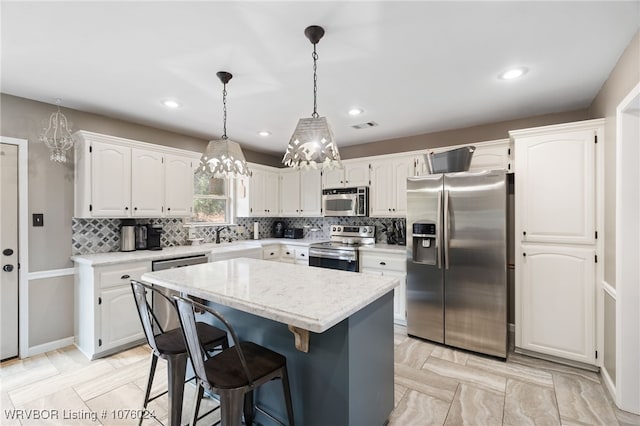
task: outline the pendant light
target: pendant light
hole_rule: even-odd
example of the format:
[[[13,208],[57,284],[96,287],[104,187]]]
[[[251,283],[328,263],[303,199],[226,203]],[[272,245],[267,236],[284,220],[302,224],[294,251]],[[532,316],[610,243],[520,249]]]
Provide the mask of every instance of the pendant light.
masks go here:
[[[56,162],[65,163],[67,159],[66,152],[73,147],[74,141],[70,127],[67,118],[60,110],[61,99],[56,99],[57,110],[50,115],[48,126],[39,137],[40,141],[46,144],[51,150],[50,160]]]
[[[324,168],[341,168],[342,164],[333,133],[325,117],[320,117],[317,111],[317,58],[316,45],[324,35],[325,31],[322,27],[313,25],[306,28],[304,33],[313,45],[313,112],[310,118],[304,118],[300,119],[290,140],[282,161],[286,166],[296,168],[317,168],[319,164]]]
[[[214,177],[219,178],[237,177],[241,175],[248,176],[249,172],[245,158],[238,143],[228,139],[226,132],[227,113],[226,98],[227,94],[226,87],[227,83],[231,80],[233,74],[223,71],[221,71],[216,74],[223,84],[223,134],[220,140],[210,140],[201,158],[199,167],[197,172]]]

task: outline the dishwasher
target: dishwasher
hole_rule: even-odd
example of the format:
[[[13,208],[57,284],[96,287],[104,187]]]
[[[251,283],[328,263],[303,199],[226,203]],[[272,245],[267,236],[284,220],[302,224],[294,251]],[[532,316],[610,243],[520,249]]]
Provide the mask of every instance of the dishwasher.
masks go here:
[[[164,331],[176,328],[180,326],[178,317],[175,309],[163,298],[154,293],[152,303],[154,313],[159,323]],[[205,263],[208,263],[208,255],[202,254],[200,255],[189,256],[152,261],[152,271],[157,271],[170,269]],[[159,286],[154,285],[153,287],[159,290],[170,298],[173,295],[178,295],[178,292]]]

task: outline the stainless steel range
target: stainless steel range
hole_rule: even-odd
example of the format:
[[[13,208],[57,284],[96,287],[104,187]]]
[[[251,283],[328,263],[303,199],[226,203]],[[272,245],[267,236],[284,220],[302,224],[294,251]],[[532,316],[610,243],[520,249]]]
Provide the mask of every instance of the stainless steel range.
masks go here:
[[[360,270],[359,263],[359,252],[358,248],[363,245],[375,243],[375,226],[352,226],[332,225],[330,235],[330,241],[311,244],[309,250],[309,266],[313,266],[334,269],[356,272]]]

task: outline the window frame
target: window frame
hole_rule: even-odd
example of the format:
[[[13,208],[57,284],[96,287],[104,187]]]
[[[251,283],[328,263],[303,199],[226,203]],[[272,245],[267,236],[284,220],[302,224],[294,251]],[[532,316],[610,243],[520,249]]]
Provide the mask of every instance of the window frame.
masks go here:
[[[205,194],[207,195],[193,193],[192,202],[192,207],[194,207],[195,199],[225,199],[226,201],[225,222],[203,222],[193,221],[193,214],[195,214],[195,208],[192,208],[193,212],[192,216],[184,219],[185,226],[194,227],[208,227],[215,226],[236,225],[235,208],[235,185],[233,185],[233,178],[227,178],[222,178],[225,183],[225,188],[226,196],[215,195],[213,194]],[[198,175],[194,172],[194,183]]]

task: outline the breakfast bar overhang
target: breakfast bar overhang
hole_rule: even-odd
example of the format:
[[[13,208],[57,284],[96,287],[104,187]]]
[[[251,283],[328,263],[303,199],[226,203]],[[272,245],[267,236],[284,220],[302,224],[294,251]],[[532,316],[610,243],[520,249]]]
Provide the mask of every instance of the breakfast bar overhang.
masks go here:
[[[384,425],[393,409],[394,398],[393,385],[394,370],[393,353],[393,289],[399,285],[399,278],[316,268],[256,259],[240,258],[168,270],[147,273],[142,276],[143,281],[203,299],[226,317],[236,330],[241,340],[248,340],[265,346],[287,357],[296,425]],[[286,416],[280,384],[272,382],[256,391],[255,402],[282,421]],[[259,415],[258,420],[270,424],[268,417]]]

